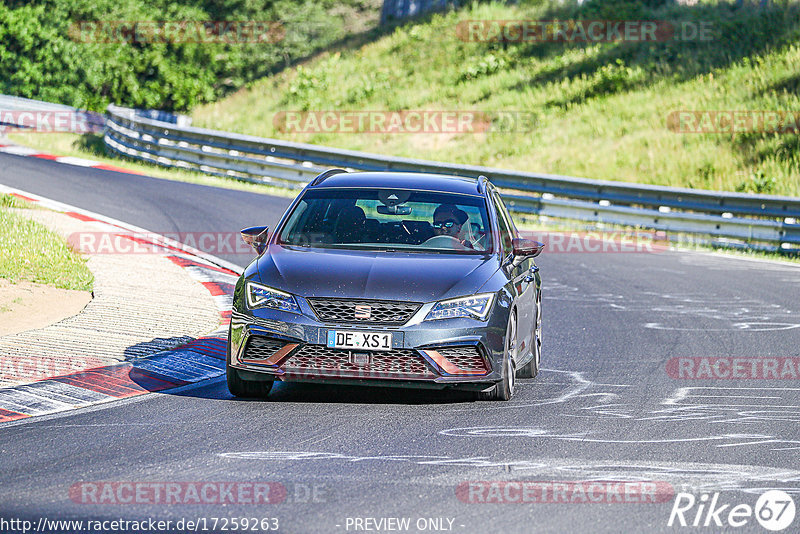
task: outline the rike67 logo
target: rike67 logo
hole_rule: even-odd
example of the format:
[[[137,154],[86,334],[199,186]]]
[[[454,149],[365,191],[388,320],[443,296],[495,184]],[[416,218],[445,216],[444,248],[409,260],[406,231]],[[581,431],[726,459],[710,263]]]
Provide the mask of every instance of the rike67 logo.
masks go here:
[[[769,490],[762,494],[757,500],[754,508],[747,504],[721,503],[719,491],[711,495],[704,493],[698,498],[689,493],[678,493],[675,499],[667,526],[720,527],[741,527],[749,524],[753,518],[764,528],[771,531],[782,531],[791,525],[794,521],[796,510],[794,501],[788,493],[780,490]]]

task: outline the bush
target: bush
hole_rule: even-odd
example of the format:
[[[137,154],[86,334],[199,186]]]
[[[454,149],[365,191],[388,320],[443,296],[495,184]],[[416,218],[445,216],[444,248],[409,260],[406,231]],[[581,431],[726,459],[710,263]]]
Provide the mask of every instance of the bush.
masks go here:
[[[459,81],[471,80],[493,74],[507,67],[509,62],[501,56],[490,53],[485,56],[477,59],[477,61],[470,63],[463,68],[460,74]]]
[[[36,0],[32,2],[8,2],[0,5],[0,93],[61,103],[102,112],[109,102],[136,107],[184,111],[228,93],[255,79],[280,69],[345,36],[344,19],[328,12],[334,7],[346,4],[355,9],[371,9],[359,0],[326,1],[322,2],[275,0],[226,0],[215,2],[184,0]],[[281,21],[285,34],[278,42],[245,44],[205,43],[114,43],[82,42],[76,22],[99,21],[224,21],[228,20]]]

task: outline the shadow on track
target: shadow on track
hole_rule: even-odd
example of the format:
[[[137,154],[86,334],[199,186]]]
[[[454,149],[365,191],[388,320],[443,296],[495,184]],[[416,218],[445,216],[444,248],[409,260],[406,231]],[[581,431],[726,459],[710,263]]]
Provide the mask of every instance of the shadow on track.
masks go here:
[[[266,400],[272,402],[317,403],[376,404],[400,404],[411,405],[460,403],[477,401],[477,393],[452,390],[415,389],[407,388],[365,386],[357,385],[350,386],[278,382],[274,386]]]
[[[245,402],[322,403],[419,405],[476,402],[478,395],[474,392],[453,390],[421,389],[359,385],[317,384],[276,381],[267,399],[246,399],[232,397],[223,381],[217,379],[205,386],[172,392],[174,388],[187,384],[190,380],[180,380],[180,376],[196,374],[200,368],[207,365],[210,356],[219,361],[217,371],[208,378],[219,376],[219,372],[224,373],[224,340],[205,340],[203,346],[194,346],[181,337],[168,339],[159,338],[132,346],[125,352],[133,366],[128,373],[129,378],[143,389],[170,395],[211,399],[226,399]],[[149,358],[136,358],[137,355],[153,346],[179,345],[175,352]],[[193,352],[202,351],[205,357],[203,361],[193,362],[181,348],[185,348]]]
[[[477,394],[469,392],[450,390],[436,390],[352,385],[339,385],[319,384],[276,382],[267,398],[237,398],[230,394],[223,379],[218,379],[195,388],[175,391],[169,390],[159,391],[163,394],[202,399],[226,400],[234,403],[257,404],[279,404],[284,403],[315,404],[416,405],[437,405],[470,403],[477,401]]]

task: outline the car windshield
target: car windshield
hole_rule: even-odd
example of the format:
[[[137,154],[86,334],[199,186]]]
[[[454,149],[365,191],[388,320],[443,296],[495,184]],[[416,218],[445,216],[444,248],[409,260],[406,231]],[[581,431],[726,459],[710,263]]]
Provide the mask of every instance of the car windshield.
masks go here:
[[[307,191],[290,215],[278,238],[278,244],[320,248],[339,248],[369,250],[393,250],[463,254],[484,254],[492,250],[492,234],[484,199],[474,196],[411,190],[319,188]]]

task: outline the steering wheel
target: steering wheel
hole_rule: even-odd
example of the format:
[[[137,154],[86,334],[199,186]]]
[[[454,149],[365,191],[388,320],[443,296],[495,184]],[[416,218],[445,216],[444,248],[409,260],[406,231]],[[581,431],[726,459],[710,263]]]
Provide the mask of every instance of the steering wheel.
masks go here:
[[[432,248],[437,248],[457,250],[466,250],[466,248],[457,237],[446,235],[438,235],[430,238],[421,244],[420,246],[428,246]]]

